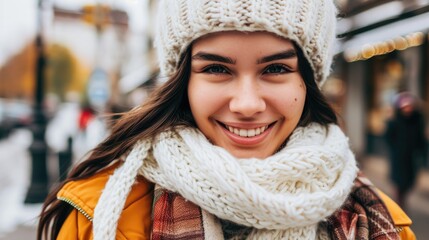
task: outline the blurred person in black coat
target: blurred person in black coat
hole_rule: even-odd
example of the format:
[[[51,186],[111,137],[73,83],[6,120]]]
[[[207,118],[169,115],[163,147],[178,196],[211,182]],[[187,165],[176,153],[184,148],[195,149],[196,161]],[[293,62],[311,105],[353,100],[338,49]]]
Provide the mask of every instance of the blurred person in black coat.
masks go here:
[[[399,94],[395,102],[395,115],[388,123],[386,134],[386,138],[390,151],[390,175],[392,180],[396,186],[397,196],[397,201],[404,209],[406,195],[412,188],[415,182],[418,170],[421,166],[422,161],[426,159],[426,149],[425,126],[425,122],[424,117],[418,106],[418,99],[407,91]]]

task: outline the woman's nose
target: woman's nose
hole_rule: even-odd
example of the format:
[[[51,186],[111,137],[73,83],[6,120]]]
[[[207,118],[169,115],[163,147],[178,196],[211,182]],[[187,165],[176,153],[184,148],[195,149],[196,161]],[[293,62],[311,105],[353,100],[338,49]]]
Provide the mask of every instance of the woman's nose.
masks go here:
[[[229,104],[230,112],[238,113],[245,117],[251,117],[258,113],[263,112],[266,108],[266,104],[261,91],[258,85],[254,79],[248,79],[244,81],[239,81],[235,87],[233,96]]]

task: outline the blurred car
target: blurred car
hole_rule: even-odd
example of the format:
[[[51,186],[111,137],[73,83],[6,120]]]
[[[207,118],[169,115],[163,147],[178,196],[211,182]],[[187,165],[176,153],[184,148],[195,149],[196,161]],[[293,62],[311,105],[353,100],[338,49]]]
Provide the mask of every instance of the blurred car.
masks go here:
[[[17,99],[10,99],[0,98],[0,138],[7,137],[12,130],[18,128],[27,127],[31,124],[32,118],[32,109],[31,104],[23,100]]]

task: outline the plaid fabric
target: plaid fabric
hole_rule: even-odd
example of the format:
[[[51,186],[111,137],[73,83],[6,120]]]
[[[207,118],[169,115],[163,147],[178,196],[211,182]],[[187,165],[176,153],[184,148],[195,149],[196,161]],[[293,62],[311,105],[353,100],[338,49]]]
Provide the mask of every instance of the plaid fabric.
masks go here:
[[[363,240],[398,240],[400,239],[387,208],[376,193],[375,189],[371,182],[361,174],[356,178],[355,185],[350,195],[344,204],[343,207],[330,216],[324,224],[331,235],[331,239],[346,240],[354,239]],[[186,200],[176,193],[173,193],[163,189],[156,188],[153,211],[153,220],[152,239],[156,240],[183,239],[204,239],[204,230],[202,212],[198,206]],[[222,228],[225,239],[243,239],[250,233],[251,229],[228,221],[221,220]]]
[[[338,239],[343,240],[347,239],[378,240],[396,240],[400,238],[393,223],[393,221],[386,207],[376,192],[374,187],[370,181],[360,173],[355,182],[354,188],[342,208],[335,212],[332,216],[328,218],[328,230],[331,234],[333,239]]]
[[[202,213],[200,208],[196,205],[186,200],[178,194],[162,189],[157,188],[155,191],[154,203],[152,215],[153,220],[152,233],[152,240],[158,240],[181,239],[185,240],[196,239],[204,239],[204,232],[202,222]]]

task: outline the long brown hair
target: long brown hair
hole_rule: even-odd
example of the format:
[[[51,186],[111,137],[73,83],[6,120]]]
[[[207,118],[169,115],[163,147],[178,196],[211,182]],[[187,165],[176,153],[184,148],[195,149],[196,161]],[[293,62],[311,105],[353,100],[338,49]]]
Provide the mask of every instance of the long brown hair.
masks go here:
[[[139,139],[151,137],[164,130],[172,126],[181,125],[195,126],[188,101],[187,89],[191,66],[191,45],[183,55],[175,75],[170,78],[166,83],[154,90],[147,101],[141,106],[121,116],[113,126],[110,134],[105,140],[92,150],[88,158],[76,166],[69,174],[66,180],[57,186],[48,196],[43,206],[39,222],[37,234],[37,239],[56,239],[62,225],[67,217],[73,209],[72,206],[56,198],[58,191],[68,182],[88,178],[111,164],[133,146]],[[296,47],[298,55],[299,68],[307,88],[307,95],[303,113],[299,125],[305,126],[312,122],[316,122],[325,125],[338,122],[335,113],[326,101],[319,89],[314,79],[313,72],[309,64],[299,47]]]

